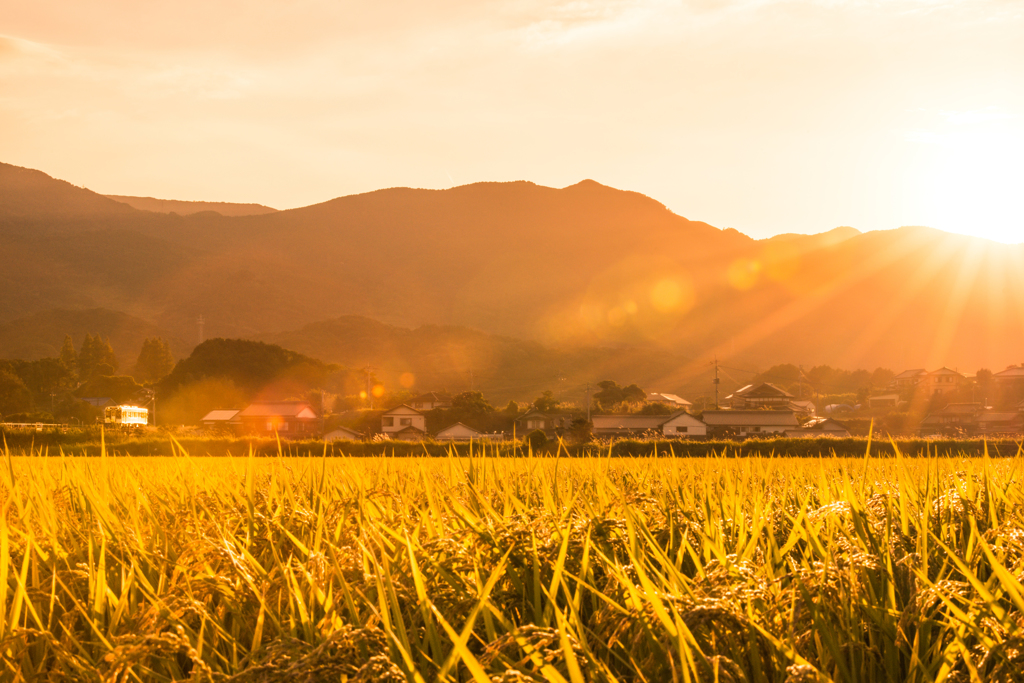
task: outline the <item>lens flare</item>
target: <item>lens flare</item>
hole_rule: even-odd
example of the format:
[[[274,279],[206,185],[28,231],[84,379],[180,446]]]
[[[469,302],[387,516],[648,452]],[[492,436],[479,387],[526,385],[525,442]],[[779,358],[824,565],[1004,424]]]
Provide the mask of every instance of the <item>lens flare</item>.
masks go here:
[[[376,384],[372,389],[372,393],[374,397],[379,398],[384,394],[385,390],[384,386],[381,384]]]
[[[650,293],[650,302],[656,310],[662,313],[679,312],[684,313],[691,309],[695,302],[695,293],[692,285],[687,281],[676,278],[664,278],[656,283]]]
[[[758,260],[742,258],[735,261],[728,268],[726,275],[729,284],[737,290],[744,291],[751,289],[757,283],[761,270],[761,264]]]

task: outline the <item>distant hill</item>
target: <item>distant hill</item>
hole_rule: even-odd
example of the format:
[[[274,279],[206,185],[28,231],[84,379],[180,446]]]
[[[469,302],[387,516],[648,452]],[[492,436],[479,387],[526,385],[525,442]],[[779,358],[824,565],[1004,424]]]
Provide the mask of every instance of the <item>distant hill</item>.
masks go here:
[[[403,382],[413,391],[445,390],[454,393],[473,389],[483,392],[492,402],[505,403],[510,399],[531,400],[550,389],[560,399],[585,405],[586,384],[609,378],[624,382],[638,382],[666,391],[683,391],[683,386],[664,387],[657,383],[669,367],[676,366],[683,360],[666,351],[652,354],[649,348],[551,347],[536,342],[495,335],[464,327],[427,325],[412,329],[389,325],[360,316],[347,316],[311,324],[296,330],[267,336],[264,340],[331,362],[357,369],[368,365],[387,388],[399,389]]]
[[[189,215],[207,211],[211,211],[226,216],[238,216],[261,215],[278,211],[263,205],[252,203],[241,204],[237,203],[192,201],[169,200],[144,197],[109,195],[105,195],[106,198],[128,205],[136,209],[159,213],[176,213],[182,215]]]
[[[98,335],[109,339],[123,370],[130,369],[134,364],[146,338],[159,337],[167,340],[176,359],[184,358],[191,350],[191,346],[176,338],[168,332],[148,322],[120,312],[103,309],[83,310],[52,310],[39,312],[10,322],[0,324],[0,358],[14,358],[28,360],[58,356],[65,336],[70,334],[77,351],[86,334]]]
[[[0,221],[18,220],[33,223],[63,219],[130,214],[135,212],[130,207],[64,181],[57,180],[39,171],[0,163]]]
[[[1024,337],[1024,246],[1008,246],[917,227],[862,233],[848,227],[817,235],[782,235],[763,241],[678,216],[652,198],[586,181],[559,190],[527,182],[479,183],[445,190],[387,189],[269,214],[228,217],[207,211],[187,216],[140,211],[35,171],[3,165],[0,178],[0,323],[51,309],[111,309],[140,318],[181,339],[195,339],[197,316],[204,315],[207,337],[275,338],[293,329],[314,339],[324,331],[311,324],[359,315],[427,337],[431,329],[462,328],[512,340],[531,340],[550,350],[594,349],[661,372],[660,390],[687,385],[703,374],[714,356],[734,367],[762,368],[779,363],[859,368],[952,366],[971,371],[1020,361],[1019,340]],[[335,357],[289,339],[286,345],[328,360]],[[491,341],[484,343],[511,355],[518,343]]]

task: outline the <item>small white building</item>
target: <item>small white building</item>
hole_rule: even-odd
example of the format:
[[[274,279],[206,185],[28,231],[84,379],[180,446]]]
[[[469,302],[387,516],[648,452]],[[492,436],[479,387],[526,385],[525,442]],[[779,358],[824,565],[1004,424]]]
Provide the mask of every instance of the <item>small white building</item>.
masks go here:
[[[886,408],[894,409],[898,407],[900,402],[900,395],[895,393],[889,394],[875,396],[868,397],[868,404],[871,409]]]
[[[202,424],[206,427],[234,427],[241,424],[241,420],[238,417],[240,410],[212,410],[202,418]]]
[[[450,408],[452,404],[450,396],[446,393],[432,392],[428,392],[408,400],[408,405],[417,410],[422,411],[427,411],[444,408]]]
[[[356,431],[343,426],[324,434],[324,441],[328,442],[339,441],[357,441],[363,439],[363,435]]]
[[[649,403],[661,403],[675,408],[688,409],[693,405],[690,402],[674,394],[658,392],[649,392],[645,400]]]
[[[661,428],[664,436],[668,438],[682,438],[705,437],[707,434],[707,427],[705,423],[699,419],[691,415],[685,411],[681,410],[668,417],[669,418],[662,423]]]
[[[458,422],[437,432],[435,439],[439,441],[445,440],[458,441],[462,441],[477,440],[484,437],[483,433],[460,422]]]
[[[426,431],[426,418],[421,412],[407,405],[403,404],[382,414],[381,419],[381,430],[385,435],[394,437],[401,431],[408,427],[411,427],[423,433]]]

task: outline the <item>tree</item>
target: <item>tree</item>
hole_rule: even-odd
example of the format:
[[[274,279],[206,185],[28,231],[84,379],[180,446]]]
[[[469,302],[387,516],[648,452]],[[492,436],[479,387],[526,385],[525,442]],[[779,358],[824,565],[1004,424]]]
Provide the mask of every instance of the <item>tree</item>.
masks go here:
[[[148,383],[156,382],[169,374],[175,365],[167,342],[160,338],[144,339],[144,341],[134,369],[133,374],[137,381]]]
[[[75,393],[80,397],[98,397],[109,398],[118,403],[125,403],[135,398],[143,388],[131,376],[97,375],[81,386]]]
[[[230,379],[219,377],[208,377],[191,384],[179,387],[173,396],[162,402],[159,418],[161,424],[196,424],[210,411],[216,409],[242,409],[249,400],[246,392],[235,385]]]
[[[0,369],[0,414],[8,414],[26,411],[31,407],[31,393],[23,381],[15,374],[5,369]]]
[[[611,380],[605,380],[598,383],[599,390],[594,394],[593,399],[598,406],[603,409],[609,409],[623,400],[623,395],[622,388],[615,382]]]
[[[482,392],[470,391],[461,393],[452,398],[451,412],[467,416],[481,415],[494,412],[493,408],[483,397]]]
[[[649,415],[667,415],[672,414],[673,410],[671,407],[664,403],[658,402],[652,402],[650,403],[646,403],[640,411],[640,414]]]
[[[109,340],[104,340],[98,335],[94,337],[87,333],[82,343],[78,357],[79,376],[83,381],[99,375],[113,375],[118,367],[118,362]]]
[[[635,384],[624,387],[620,387],[615,381],[605,380],[598,383],[599,391],[594,394],[594,400],[601,409],[608,410],[621,403],[643,403],[646,399],[647,393]]]
[[[69,373],[73,373],[77,370],[78,360],[73,341],[70,335],[65,335],[64,341],[60,352],[59,359],[61,364]]]
[[[558,399],[554,399],[553,392],[549,390],[545,390],[533,403],[533,407],[537,410],[543,413],[550,412],[556,409],[559,403]]]
[[[512,417],[516,417],[519,413],[519,405],[514,400],[510,400],[504,410],[505,414]]]

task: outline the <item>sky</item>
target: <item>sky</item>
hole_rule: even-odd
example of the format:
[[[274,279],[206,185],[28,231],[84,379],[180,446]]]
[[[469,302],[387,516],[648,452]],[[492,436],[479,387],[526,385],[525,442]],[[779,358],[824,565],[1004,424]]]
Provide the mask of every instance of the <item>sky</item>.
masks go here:
[[[335,0],[178,0],[172,4],[131,0],[37,0],[6,4],[0,18],[0,161],[33,168],[102,193],[191,200],[250,202],[286,209],[386,187],[444,188],[480,181],[526,180],[561,188],[586,178],[651,196],[681,215],[761,238],[783,232],[818,233],[846,224],[864,231],[918,224],[1018,244],[1024,237],[1024,4],[1024,0],[474,0],[346,2]]]

